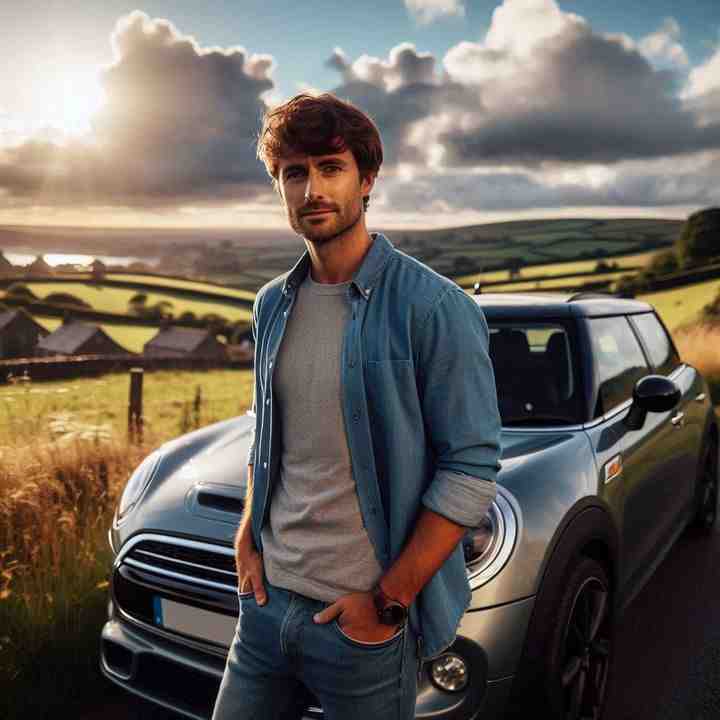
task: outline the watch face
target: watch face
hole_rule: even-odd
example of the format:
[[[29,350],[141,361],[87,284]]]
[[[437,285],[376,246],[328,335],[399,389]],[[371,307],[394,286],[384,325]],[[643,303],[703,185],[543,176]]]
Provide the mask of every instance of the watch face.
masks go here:
[[[384,624],[397,625],[402,623],[405,621],[407,613],[404,607],[399,604],[392,604],[383,608],[381,620]]]

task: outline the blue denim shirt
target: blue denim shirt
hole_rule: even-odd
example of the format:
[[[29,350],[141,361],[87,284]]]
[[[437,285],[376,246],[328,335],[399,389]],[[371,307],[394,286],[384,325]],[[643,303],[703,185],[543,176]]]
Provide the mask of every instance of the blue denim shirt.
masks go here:
[[[488,327],[480,307],[456,284],[396,248],[381,233],[372,233],[373,241],[347,290],[351,309],[342,339],[341,376],[343,417],[362,518],[381,568],[385,571],[395,562],[413,529],[422,505],[461,525],[478,526],[495,494],[495,480],[500,458],[500,423],[493,372],[488,353]],[[281,431],[272,380],[277,355],[299,286],[311,266],[307,250],[293,268],[260,288],[254,303],[255,371],[253,409],[256,417],[255,436],[248,454],[248,464],[253,464],[252,533],[257,548],[262,551],[261,530],[268,517],[271,494],[279,472]],[[454,641],[458,625],[471,597],[460,543],[410,606],[409,620],[419,639],[419,653],[424,660],[439,654]]]

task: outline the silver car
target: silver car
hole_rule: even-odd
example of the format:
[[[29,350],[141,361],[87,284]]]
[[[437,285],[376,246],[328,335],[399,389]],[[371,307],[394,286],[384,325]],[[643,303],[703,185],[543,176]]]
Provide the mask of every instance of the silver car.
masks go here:
[[[707,533],[715,524],[718,471],[718,429],[706,382],[695,369],[681,361],[668,333],[650,305],[641,302],[588,295],[475,295],[487,318],[503,429],[498,496],[481,526],[468,531],[463,543],[473,600],[460,625],[456,641],[444,654],[424,664],[416,704],[416,717],[442,719],[519,717],[600,718],[604,709],[614,650],[614,630],[619,616],[687,526]],[[245,456],[255,418],[247,414],[208,426],[162,445],[141,463],[127,483],[108,536],[114,553],[108,618],[101,635],[101,668],[106,677],[135,694],[190,718],[205,719],[210,716],[238,616],[237,585],[232,542],[245,496]],[[316,699],[307,694],[305,717],[322,718]]]

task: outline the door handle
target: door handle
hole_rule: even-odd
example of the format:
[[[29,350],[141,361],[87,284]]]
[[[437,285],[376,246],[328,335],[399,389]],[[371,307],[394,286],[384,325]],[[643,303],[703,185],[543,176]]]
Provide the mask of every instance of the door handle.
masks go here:
[[[683,412],[679,412],[671,418],[671,423],[675,426],[680,426],[684,425],[684,414]]]

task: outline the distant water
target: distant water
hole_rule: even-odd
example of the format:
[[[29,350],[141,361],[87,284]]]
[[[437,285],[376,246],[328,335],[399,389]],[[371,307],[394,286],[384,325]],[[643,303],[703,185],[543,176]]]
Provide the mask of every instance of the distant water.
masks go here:
[[[43,254],[45,260],[49,265],[54,266],[65,264],[81,265],[88,266],[94,259],[98,259],[107,265],[128,265],[137,261],[142,262],[151,266],[157,264],[158,258],[123,256],[96,255],[78,254],[42,253],[35,252],[33,253],[6,251],[2,254],[14,265],[19,266],[25,266],[31,264],[35,259],[38,254]]]

